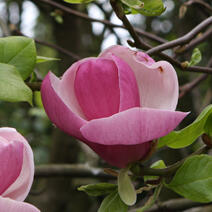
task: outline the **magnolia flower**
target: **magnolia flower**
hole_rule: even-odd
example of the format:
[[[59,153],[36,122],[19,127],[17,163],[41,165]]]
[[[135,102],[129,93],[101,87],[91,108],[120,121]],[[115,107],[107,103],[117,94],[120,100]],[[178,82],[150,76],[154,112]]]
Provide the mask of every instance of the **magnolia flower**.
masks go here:
[[[152,140],[165,136],[177,126],[187,114],[182,112],[175,111],[178,100],[178,81],[176,73],[171,64],[165,61],[156,62],[146,54],[141,52],[133,51],[125,47],[115,45],[104,51],[96,58],[86,58],[75,63],[65,72],[61,79],[57,78],[53,73],[49,72],[43,81],[41,91],[43,103],[47,114],[52,122],[63,131],[77,138],[85,143],[110,164],[121,168],[130,163],[144,158],[150,149]]]
[[[23,202],[28,194],[31,187],[33,181],[34,171],[34,167],[33,154],[31,149],[28,143],[15,129],[11,128],[0,128],[0,189],[0,212],[39,212],[39,210],[33,206],[27,203]]]

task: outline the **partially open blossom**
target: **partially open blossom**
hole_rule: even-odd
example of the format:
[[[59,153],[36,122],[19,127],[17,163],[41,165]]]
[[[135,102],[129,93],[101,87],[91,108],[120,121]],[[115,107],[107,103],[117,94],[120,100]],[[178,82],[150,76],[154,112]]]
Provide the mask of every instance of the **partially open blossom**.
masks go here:
[[[28,143],[25,138],[18,133],[15,129],[11,128],[0,128],[0,212],[39,212],[39,210],[33,206],[27,203],[23,202],[28,194],[31,187],[33,181],[34,171],[34,165],[33,154],[31,149]]]
[[[171,64],[165,61],[156,62],[145,53],[133,51],[125,47],[119,46],[113,46],[102,52],[98,58],[87,58],[74,63],[64,74],[60,80],[50,71],[43,81],[41,91],[44,107],[51,121],[62,130],[71,135],[81,140],[89,146],[106,161],[111,164],[121,168],[132,162],[142,159],[149,152],[151,145],[151,141],[167,134],[175,128],[187,114],[182,112],[175,111],[178,99],[178,81],[176,73]]]

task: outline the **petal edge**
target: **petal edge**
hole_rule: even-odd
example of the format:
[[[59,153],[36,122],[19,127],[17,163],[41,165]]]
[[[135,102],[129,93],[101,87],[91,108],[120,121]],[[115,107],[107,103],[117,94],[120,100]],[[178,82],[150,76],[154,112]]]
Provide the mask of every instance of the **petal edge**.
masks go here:
[[[89,141],[100,144],[107,145],[134,145],[144,143],[160,137],[164,136],[173,130],[184,118],[188,113],[155,109],[145,108],[131,108],[131,109],[124,111],[107,118],[93,120],[89,122],[80,129],[84,137]]]

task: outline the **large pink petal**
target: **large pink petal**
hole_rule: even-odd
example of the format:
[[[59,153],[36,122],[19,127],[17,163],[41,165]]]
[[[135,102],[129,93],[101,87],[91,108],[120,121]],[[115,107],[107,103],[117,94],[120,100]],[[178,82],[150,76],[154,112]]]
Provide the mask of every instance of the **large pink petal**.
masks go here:
[[[111,52],[117,56],[122,59],[128,64],[129,64],[131,68],[134,72],[137,82],[139,90],[140,98],[140,103],[142,107],[147,107],[151,108],[171,110],[175,110],[178,101],[179,89],[177,76],[175,71],[171,64],[165,61],[155,62],[147,57],[148,62],[144,62],[141,58],[141,54],[139,52],[133,51],[128,48],[121,46],[116,45],[109,48],[100,54],[100,57],[106,58],[110,58]]]
[[[8,197],[17,200],[23,201],[26,197],[28,194],[32,184],[34,175],[34,164],[33,153],[30,146],[29,145],[25,138],[20,134],[13,128],[0,128],[0,136],[6,139],[9,143],[15,141],[22,142],[23,145],[24,143],[23,150],[23,162],[21,172],[20,174],[14,183],[10,185],[10,187],[0,196]]]
[[[188,113],[179,112],[155,109],[145,108],[134,108],[121,112],[110,117],[92,120],[85,125],[81,128],[82,135],[89,141],[105,145],[134,145],[139,144],[153,140],[166,135],[176,127]]]
[[[56,92],[57,85],[60,81],[55,75],[50,72],[49,72],[47,76],[45,78],[42,83],[41,90],[41,94],[44,107],[47,114],[51,121],[58,127],[62,130],[69,134],[74,136],[80,139],[82,138],[79,128],[88,121],[83,119],[77,114],[72,111],[72,108],[69,108],[69,106],[65,104],[58,94]]]
[[[4,198],[0,197],[0,211],[3,212],[39,212],[41,211],[37,209],[37,208],[32,205],[28,203],[21,202],[13,200],[9,198]]]
[[[67,106],[69,108],[73,111],[72,112],[80,116],[81,118],[86,119],[79,104],[75,94],[74,84],[77,70],[78,70],[79,66],[89,60],[94,59],[94,58],[89,57],[91,58],[87,58],[80,60],[72,65],[63,75],[61,80],[54,80],[52,84],[52,86],[57,94],[60,98]]]
[[[74,85],[75,89],[75,93],[79,103],[84,113],[88,120],[94,119],[111,116],[119,111],[119,104],[120,100],[119,85],[118,72],[117,68],[115,64],[112,60],[104,59],[90,59],[80,65],[77,71],[75,80]]]
[[[133,107],[139,107],[140,105],[140,101],[137,83],[133,72],[128,64],[121,59],[116,56],[111,54],[111,58],[115,63],[118,69],[119,81],[120,96],[120,100],[119,111],[123,111]]]
[[[141,143],[143,144],[131,145],[104,145],[91,142],[84,142],[91,148],[96,152],[99,156],[110,164],[117,167],[122,168],[126,167],[128,164],[142,159],[142,158],[146,156],[146,155],[149,151],[151,146],[151,142]]]
[[[1,194],[16,180],[20,173],[22,168],[23,160],[23,150],[24,146],[22,142],[18,141],[8,142],[4,138],[0,136],[0,194]]]

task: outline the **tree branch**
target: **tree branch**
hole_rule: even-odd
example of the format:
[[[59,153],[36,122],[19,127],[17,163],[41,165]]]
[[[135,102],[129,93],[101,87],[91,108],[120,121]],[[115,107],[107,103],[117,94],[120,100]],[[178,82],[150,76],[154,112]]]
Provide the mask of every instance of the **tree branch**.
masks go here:
[[[180,98],[181,98],[187,94],[187,93],[200,84],[200,83],[208,78],[208,74],[203,74],[201,75],[192,81],[180,87],[180,92],[181,90],[179,97]],[[207,65],[207,67],[211,67],[212,65],[212,56]]]
[[[133,27],[130,23],[126,16],[124,12],[124,10],[120,2],[119,2],[115,0],[110,0],[111,5],[118,18],[122,21],[124,25],[134,40],[134,45],[139,48],[142,49],[146,50],[149,49],[150,46],[143,42],[143,40],[139,38],[138,34],[137,33]]]
[[[207,31],[202,34],[198,36],[188,44],[186,45],[175,49],[175,53],[182,53],[186,52],[192,48],[200,43],[201,43],[205,40],[211,35],[212,35],[212,28],[209,28]]]
[[[34,39],[35,42],[42,45],[47,46],[56,50],[62,53],[71,57],[76,60],[76,61],[81,59],[81,57],[70,51],[59,46],[55,44],[54,44],[44,41],[39,40],[35,38],[31,38]],[[12,31],[13,31],[19,35],[27,37],[29,36],[24,35],[22,32],[17,29],[15,25],[12,25],[11,27]]]
[[[202,74],[202,75],[198,77],[192,81],[180,87],[180,92],[181,90],[179,97],[180,98],[184,97],[186,94],[198,85],[203,81],[207,79],[208,78],[208,74]]]
[[[92,178],[111,179],[116,179],[116,177],[107,174],[103,172],[103,170],[99,168],[90,167],[85,165],[67,164],[49,164],[45,165],[42,165],[36,166],[35,171],[35,178],[39,178],[60,177],[68,177],[87,178]]]
[[[212,13],[212,7],[207,3],[201,0],[190,0],[186,2],[185,1],[184,5],[189,6],[193,4],[199,4],[205,8],[211,13]]]
[[[137,166],[132,166],[131,172],[132,171],[137,177],[150,176],[161,176],[166,177],[171,175],[176,172],[179,167],[183,164],[186,159],[194,155],[202,154],[203,153],[210,149],[210,147],[204,145],[203,147],[202,147],[198,150],[187,157],[183,159],[182,160],[177,162],[172,165],[168,166],[167,168],[159,169],[155,169],[147,167],[145,167],[137,163],[136,165],[139,165],[140,170],[136,169],[139,167]]]
[[[206,19],[198,25],[188,33],[181,37],[172,41],[168,42],[165,43],[157,46],[147,51],[146,53],[150,55],[157,53],[162,51],[176,46],[185,44],[192,40],[198,33],[206,27],[212,24],[212,16]]]
[[[162,203],[156,204],[150,209],[146,212],[155,212],[166,211],[170,211],[174,212],[183,211],[190,208],[201,206],[208,205],[212,203],[204,203],[194,202],[190,200],[181,198],[178,199],[173,199],[166,201]]]
[[[42,2],[50,5],[60,9],[63,11],[78,17],[88,21],[96,22],[101,23],[105,25],[113,27],[127,29],[122,25],[114,24],[107,20],[102,20],[90,17],[88,15],[78,11],[72,9],[63,5],[58,3],[51,0],[38,0]],[[157,42],[162,43],[166,42],[166,40],[148,32],[146,32],[140,29],[137,28],[135,29],[138,34],[143,36],[147,38]],[[37,2],[35,0],[33,1]]]

